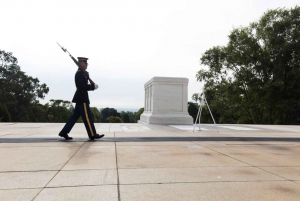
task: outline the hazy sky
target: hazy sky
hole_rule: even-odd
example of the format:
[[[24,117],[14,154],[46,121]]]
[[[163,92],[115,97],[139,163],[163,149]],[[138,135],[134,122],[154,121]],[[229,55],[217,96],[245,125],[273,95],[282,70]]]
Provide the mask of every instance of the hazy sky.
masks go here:
[[[193,93],[199,93],[203,84],[196,81],[195,75],[204,66],[200,65],[199,59],[204,52],[214,46],[227,44],[230,31],[235,27],[248,26],[250,22],[256,21],[269,9],[295,7],[300,0],[179,0],[66,0],[1,0],[1,6],[0,19],[1,23],[0,40],[0,49],[12,53],[17,57],[22,70],[28,75],[38,78],[41,83],[46,83],[50,90],[45,99],[40,102],[45,103],[52,99],[71,100],[76,89],[74,83],[74,75],[77,68],[69,56],[58,47],[57,42],[64,46],[75,57],[88,57],[90,77],[100,86],[98,90],[89,92],[92,107],[137,108],[143,107],[144,101],[144,84],[154,76],[179,77],[185,77],[189,79],[189,86],[188,95],[190,100]]]

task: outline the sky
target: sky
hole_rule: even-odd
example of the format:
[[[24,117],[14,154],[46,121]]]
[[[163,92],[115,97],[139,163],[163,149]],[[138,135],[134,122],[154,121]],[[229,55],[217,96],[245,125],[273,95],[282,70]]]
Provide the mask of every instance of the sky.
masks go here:
[[[247,26],[252,22],[257,21],[268,9],[284,8],[289,9],[299,5],[299,0],[150,0],[37,0],[0,0],[1,9],[0,14],[1,29],[0,34],[0,49],[12,53],[16,57],[21,68],[29,76],[36,77],[51,89],[41,103],[47,103],[51,99],[72,100],[75,91],[74,76],[77,68],[69,56],[60,49],[56,42],[60,43],[64,47],[75,57],[88,57],[88,69],[91,79],[100,86],[97,90],[89,92],[91,107],[103,108],[108,107],[112,108],[137,109],[144,107],[144,84],[154,76],[169,77],[183,77],[189,79],[188,92],[188,100],[192,101],[191,97],[195,93],[200,93],[204,84],[196,81],[196,75],[199,70],[206,67],[200,64],[200,59],[203,53],[214,46],[225,46],[228,42],[228,36],[233,29],[238,27]]]

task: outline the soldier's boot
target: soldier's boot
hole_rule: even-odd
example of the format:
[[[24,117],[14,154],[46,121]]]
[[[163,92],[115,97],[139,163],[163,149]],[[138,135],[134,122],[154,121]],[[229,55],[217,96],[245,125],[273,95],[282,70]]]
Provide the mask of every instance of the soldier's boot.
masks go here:
[[[63,137],[67,140],[72,140],[73,138],[68,136],[68,134],[60,133],[59,132],[59,136],[62,137]]]
[[[91,137],[90,140],[99,139],[105,136],[104,134],[98,135],[100,134],[95,134],[95,136]]]

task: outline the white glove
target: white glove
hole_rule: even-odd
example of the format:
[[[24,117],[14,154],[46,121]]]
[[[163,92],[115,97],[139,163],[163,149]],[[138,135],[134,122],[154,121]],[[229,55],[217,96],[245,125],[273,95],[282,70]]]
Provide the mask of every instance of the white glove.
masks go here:
[[[96,84],[94,86],[95,90],[98,89],[99,86]]]

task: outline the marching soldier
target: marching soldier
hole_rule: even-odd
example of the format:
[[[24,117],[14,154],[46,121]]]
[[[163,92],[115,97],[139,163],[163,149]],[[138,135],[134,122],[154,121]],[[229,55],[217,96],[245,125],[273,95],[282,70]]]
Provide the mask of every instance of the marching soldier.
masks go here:
[[[78,59],[78,63],[75,58],[70,55],[71,57],[78,66],[79,67],[75,75],[75,82],[77,90],[74,95],[72,102],[76,103],[75,108],[73,113],[59,134],[60,137],[64,137],[67,140],[72,140],[73,138],[68,135],[72,128],[79,118],[81,116],[83,120],[85,126],[90,140],[99,139],[105,135],[101,134],[101,135],[97,134],[94,125],[89,105],[90,101],[89,100],[88,91],[95,90],[98,88],[98,85],[93,82],[89,77],[88,71],[86,71],[88,64],[87,62],[88,58],[81,57],[77,57]],[[91,84],[88,84],[88,80],[90,80]]]

